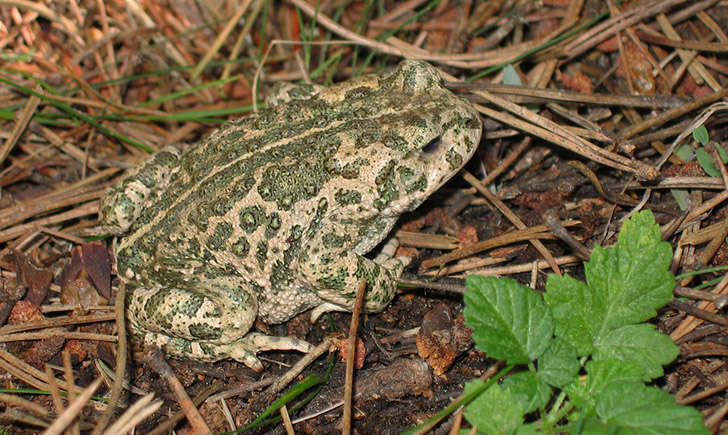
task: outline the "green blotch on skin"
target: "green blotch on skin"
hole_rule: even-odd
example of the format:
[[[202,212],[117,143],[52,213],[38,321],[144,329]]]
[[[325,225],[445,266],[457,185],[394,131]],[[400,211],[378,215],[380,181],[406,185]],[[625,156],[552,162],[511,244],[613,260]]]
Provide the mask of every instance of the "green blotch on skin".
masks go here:
[[[206,232],[208,225],[208,215],[203,212],[201,207],[195,207],[190,210],[187,220],[190,226],[191,227],[196,228],[201,232]]]
[[[188,297],[184,298],[182,303],[175,304],[175,307],[171,310],[178,314],[183,315],[186,317],[192,317],[196,316],[198,311],[204,302],[204,297],[191,293],[190,292]],[[164,297],[168,300],[168,296],[165,291]],[[163,292],[159,292],[160,294]]]
[[[367,261],[362,257],[358,257],[356,270],[354,274],[356,278],[365,280],[371,288],[376,284],[376,280],[379,275],[381,267],[375,263],[370,262],[371,267],[367,267]]]
[[[326,249],[339,248],[344,246],[351,241],[351,236],[347,234],[340,236],[332,232],[331,233],[327,233],[322,236],[322,240],[323,244]]]
[[[358,158],[353,162],[348,163],[342,168],[340,173],[343,178],[348,179],[355,179],[359,178],[359,172],[360,168],[369,166],[371,162],[367,159],[363,158]]]
[[[279,213],[275,212],[268,217],[268,222],[265,233],[266,238],[270,239],[275,237],[282,224],[281,218]]]
[[[342,291],[346,290],[346,284],[348,276],[347,268],[343,267],[339,267],[335,273],[319,278],[318,281],[324,288]]]
[[[396,186],[395,179],[395,169],[396,163],[394,160],[390,160],[379,172],[376,177],[375,180],[379,197],[374,202],[374,206],[379,210],[385,209],[391,202],[399,197],[399,193]]]
[[[167,353],[171,353],[169,354],[188,355],[192,353],[191,342],[185,339],[177,337],[171,337],[167,345],[167,346],[171,351]]]
[[[319,192],[325,183],[331,179],[331,175],[326,171],[322,164],[309,165],[297,163],[288,166],[280,165],[272,165],[265,169],[258,187],[258,192],[263,200],[276,203],[281,210],[290,210],[297,202],[315,197]]]
[[[271,287],[274,294],[279,294],[287,290],[292,280],[293,273],[287,266],[287,265],[279,261],[276,261],[272,268],[271,273]]]
[[[208,239],[207,244],[212,250],[217,251],[222,251],[225,249],[227,241],[229,240],[233,232],[233,227],[231,223],[225,222],[219,222],[216,226],[214,231]]]
[[[267,255],[268,247],[267,241],[261,241],[257,244],[255,256],[258,262],[260,268],[263,269],[265,265],[267,259]]]
[[[190,334],[198,339],[205,340],[212,340],[219,339],[223,332],[219,329],[203,323],[197,323],[189,326],[189,330]]]
[[[361,86],[356,88],[350,89],[345,95],[344,99],[349,101],[364,98],[370,96],[373,92],[373,88],[365,86]]]
[[[406,192],[409,194],[413,193],[417,191],[426,191],[427,187],[427,177],[423,174],[416,180],[410,184],[406,186]]]
[[[239,258],[243,258],[247,256],[250,248],[249,242],[244,238],[240,237],[236,242],[231,245],[231,252]]]
[[[323,222],[325,216],[328,209],[328,200],[323,196],[319,201],[317,209],[315,214],[311,221],[308,231],[308,237],[313,237],[320,228]]]
[[[450,170],[455,170],[462,166],[463,162],[463,157],[451,148],[446,154],[446,161],[448,162]]]
[[[407,184],[413,179],[416,174],[412,168],[405,166],[400,166],[397,170],[399,174],[401,183],[406,185]]]
[[[340,189],[335,193],[334,198],[338,205],[344,206],[361,203],[362,196],[360,192],[355,190]]]
[[[263,222],[265,218],[265,212],[261,206],[255,205],[256,206],[251,206],[241,209],[239,213],[240,219],[240,226],[245,232],[251,233],[255,231]]]

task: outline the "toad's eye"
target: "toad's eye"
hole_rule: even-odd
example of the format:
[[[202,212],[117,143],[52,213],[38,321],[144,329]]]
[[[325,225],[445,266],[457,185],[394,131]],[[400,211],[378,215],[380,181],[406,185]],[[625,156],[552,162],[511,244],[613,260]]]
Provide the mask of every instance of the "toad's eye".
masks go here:
[[[439,136],[433,139],[423,147],[421,149],[422,152],[426,154],[431,154],[436,152],[439,148],[441,144],[441,137]]]

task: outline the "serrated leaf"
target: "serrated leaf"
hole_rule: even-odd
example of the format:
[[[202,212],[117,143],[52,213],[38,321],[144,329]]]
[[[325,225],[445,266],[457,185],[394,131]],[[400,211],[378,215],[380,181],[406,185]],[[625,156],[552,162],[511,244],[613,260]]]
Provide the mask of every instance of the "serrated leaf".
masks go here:
[[[557,337],[556,339],[552,340],[551,345],[538,360],[538,376],[550,385],[557,387],[562,387],[572,382],[579,372],[580,364],[577,358],[576,349],[564,340]]]
[[[699,126],[693,130],[692,135],[693,133],[693,138],[702,145],[705,146],[709,141],[709,135],[707,130],[705,126],[701,125]]]
[[[560,275],[550,274],[547,279],[546,288],[544,295],[544,300],[551,310],[554,319],[556,335],[576,348],[578,355],[582,356],[590,354],[593,349],[593,344],[604,321],[607,303],[604,299],[605,294],[596,293],[584,283],[575,279],[568,275]]]
[[[675,281],[669,267],[672,260],[672,249],[668,243],[661,240],[661,233],[650,210],[645,210],[635,215],[624,224],[618,236],[618,241],[615,247],[607,249],[596,246],[589,261],[585,263],[585,273],[589,287],[606,302],[606,313],[601,322],[599,336],[603,335],[612,329],[625,325],[643,322],[657,315],[656,310],[671,300]]]
[[[541,426],[540,422],[525,424],[519,427],[516,432],[516,435],[536,435],[542,433]]]
[[[610,331],[601,337],[595,344],[595,351],[592,358],[596,361],[614,359],[635,364],[641,367],[644,371],[644,380],[646,381],[663,375],[662,366],[669,363],[675,359],[679,353],[679,349],[670,338],[657,331],[654,325],[645,323],[636,325],[629,325]]]
[[[596,396],[602,392],[606,386],[616,382],[641,382],[644,377],[644,370],[638,365],[614,359],[609,360],[595,361],[590,361],[585,365],[586,376],[583,380],[580,379],[565,387],[564,390],[573,404],[582,409],[588,414],[593,410],[596,404]]]
[[[701,148],[696,151],[696,157],[698,162],[703,169],[709,176],[714,177],[720,177],[721,175],[720,170],[716,167],[711,154],[707,152],[704,148]]]
[[[504,389],[510,391],[513,395],[521,404],[526,414],[540,409],[544,409],[551,397],[553,389],[535,374],[535,373],[528,371],[512,374],[504,380],[501,386]]]
[[[710,433],[705,427],[700,413],[693,408],[676,405],[674,397],[656,387],[647,387],[638,382],[612,383],[597,397],[596,411],[600,418],[609,424],[615,424],[620,426],[620,433],[649,434],[706,434]]]
[[[473,331],[473,338],[477,348],[485,352],[490,357],[506,361],[510,364],[525,364],[538,358],[548,347],[553,334],[553,323],[551,314],[544,304],[539,294],[509,278],[486,277],[473,275],[466,279],[465,307],[464,312],[466,323]]]
[[[477,427],[479,433],[496,434],[507,434],[514,433],[522,425],[524,413],[523,407],[510,391],[503,390],[498,384],[494,384],[483,393],[466,406],[464,415],[470,424]],[[466,394],[482,386],[484,382],[479,379],[475,379],[466,383],[465,388]]]
[[[606,423],[602,421],[594,416],[589,416],[584,419],[581,426],[575,431],[571,431],[572,434],[587,435],[598,435],[602,434],[607,435],[613,435],[618,433],[622,435],[622,433],[618,432],[621,428],[617,425]]]

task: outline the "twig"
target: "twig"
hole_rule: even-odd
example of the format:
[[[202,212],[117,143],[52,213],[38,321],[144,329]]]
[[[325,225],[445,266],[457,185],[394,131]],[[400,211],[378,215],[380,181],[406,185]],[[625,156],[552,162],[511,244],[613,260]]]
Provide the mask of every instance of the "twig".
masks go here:
[[[82,391],[82,392],[54,422],[44,431],[44,435],[60,435],[67,426],[72,423],[77,416],[88,402],[96,390],[102,382],[102,378],[98,378]]]
[[[156,346],[146,346],[144,354],[144,359],[149,366],[166,381],[174,393],[178,403],[183,411],[194,431],[198,434],[207,434],[211,433],[205,422],[194,404],[190,399],[181,383],[174,374],[172,370],[164,359],[160,348]]]
[[[110,399],[108,407],[94,429],[91,435],[96,435],[100,433],[105,429],[119,404],[125,376],[127,352],[127,347],[125,317],[125,298],[126,290],[123,280],[119,285],[116,295],[115,304],[115,311],[118,341],[116,360],[116,371]],[[110,428],[108,432],[113,433],[123,433],[119,431],[115,432]],[[149,401],[152,401],[150,396]]]
[[[519,229],[523,230],[527,228],[520,218],[512,212],[509,208],[475,177],[466,171],[463,171],[463,177],[495,206],[502,213],[508,218],[511,223]],[[560,269],[549,250],[537,239],[529,240],[534,246],[544,257],[554,272],[560,274]]]
[[[580,259],[584,260],[588,260],[590,256],[590,250],[582,243],[573,236],[561,223],[553,210],[548,210],[544,215],[544,221],[553,234],[569,246]]]
[[[367,283],[365,279],[360,279],[359,286],[356,295],[355,303],[351,319],[347,343],[346,364],[345,380],[344,401],[343,426],[342,433],[345,435],[350,435],[352,426],[351,418],[354,382],[353,383],[355,360],[356,362],[357,335],[359,319],[363,304]]]
[[[475,243],[466,247],[437,257],[424,260],[421,264],[422,269],[445,265],[449,262],[469,257],[483,251],[497,247],[513,243],[527,240],[546,239],[556,239],[554,235],[548,232],[549,228],[545,225],[539,225],[531,227],[525,228],[510,232]],[[578,225],[581,221],[573,220],[563,221],[562,225],[568,227]]]
[[[274,395],[284,388],[310,364],[323,354],[329,351],[331,344],[328,339],[323,341],[306,354],[273,384],[267,389],[265,393],[272,397]]]
[[[43,329],[53,327],[58,327],[109,321],[114,319],[117,314],[111,313],[106,314],[97,314],[85,316],[71,317],[58,317],[34,322],[24,323],[13,325],[7,325],[0,328],[0,335],[4,335],[36,329]]]

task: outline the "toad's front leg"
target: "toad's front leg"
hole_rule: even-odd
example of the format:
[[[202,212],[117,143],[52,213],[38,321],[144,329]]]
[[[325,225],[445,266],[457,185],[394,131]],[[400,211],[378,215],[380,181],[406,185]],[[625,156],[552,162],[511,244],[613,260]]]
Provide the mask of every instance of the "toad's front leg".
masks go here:
[[[300,275],[324,302],[312,310],[311,318],[314,322],[322,313],[329,311],[353,311],[358,287],[361,279],[366,280],[367,285],[364,308],[367,312],[378,312],[383,310],[391,301],[396,293],[397,281],[403,270],[410,262],[410,257],[393,257],[399,242],[391,238],[374,261],[354,252],[348,241],[351,230],[344,225],[326,224],[326,230],[318,232],[304,247],[299,257],[298,270]]]

